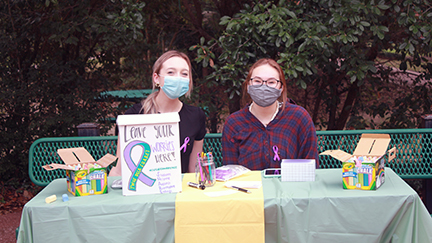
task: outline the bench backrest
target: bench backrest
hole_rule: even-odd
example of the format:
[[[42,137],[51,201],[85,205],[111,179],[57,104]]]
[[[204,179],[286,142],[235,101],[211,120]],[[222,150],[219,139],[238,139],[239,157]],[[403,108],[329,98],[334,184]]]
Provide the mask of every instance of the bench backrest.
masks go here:
[[[391,129],[387,130],[355,130],[333,131],[317,131],[319,153],[328,150],[340,149],[352,154],[360,138],[362,133],[385,133],[391,136],[390,148],[396,146],[397,148],[396,158],[390,163],[386,163],[386,166],[390,167],[400,176],[407,179],[412,178],[432,178],[432,129]],[[96,136],[94,137],[66,137],[42,138],[35,141],[32,145],[29,152],[29,176],[33,183],[40,186],[45,186],[55,179],[65,177],[65,172],[62,170],[47,171],[41,167],[46,164],[57,163],[63,163],[57,153],[58,148],[85,147],[92,155],[97,160],[107,153],[116,154],[117,136]],[[204,152],[212,152],[217,167],[222,165],[222,158],[221,133],[215,133],[213,134],[207,134],[204,140]],[[322,169],[331,168],[341,168],[341,162],[329,156],[320,156],[320,165]]]
[[[46,186],[54,179],[66,177],[64,170],[54,170],[48,171],[41,167],[44,165],[54,163],[63,164],[63,162],[57,153],[57,149],[65,148],[82,147],[86,148],[89,152],[96,160],[108,153],[116,155],[117,145],[117,136],[93,136],[89,137],[53,137],[41,138],[32,143],[29,152],[29,176],[32,182],[40,186]],[[215,134],[206,134],[203,147],[204,152],[212,152],[217,167],[222,165],[222,153],[221,136],[220,132]]]
[[[376,130],[360,130],[326,131],[317,131],[318,141],[318,153],[322,152],[326,150],[332,150],[339,149],[347,152],[351,154],[353,153],[362,134],[366,133],[373,134],[389,134],[391,138],[389,148],[396,147],[396,157],[389,163],[386,156],[386,162],[385,166],[393,169],[401,178],[410,179],[432,178],[432,128],[421,128],[419,129],[398,129]],[[341,168],[341,163],[337,160],[329,156],[325,155],[319,157],[321,168]]]

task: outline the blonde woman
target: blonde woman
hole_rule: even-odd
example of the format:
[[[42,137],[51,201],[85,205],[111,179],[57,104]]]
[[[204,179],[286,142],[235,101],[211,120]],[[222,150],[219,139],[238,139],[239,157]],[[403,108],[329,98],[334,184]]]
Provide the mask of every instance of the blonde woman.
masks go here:
[[[173,112],[178,112],[180,117],[179,128],[180,129],[181,159],[182,173],[194,172],[198,153],[202,151],[203,143],[203,139],[206,133],[205,124],[205,114],[200,108],[188,105],[180,101],[179,97],[186,95],[188,98],[193,88],[191,63],[187,55],[179,51],[171,50],[160,56],[154,64],[152,77],[153,83],[153,89],[157,88],[158,90],[149,95],[146,99],[127,110],[125,114],[149,114]],[[110,176],[121,176],[121,163],[117,161],[117,165],[111,169]],[[120,154],[118,149],[117,154]]]

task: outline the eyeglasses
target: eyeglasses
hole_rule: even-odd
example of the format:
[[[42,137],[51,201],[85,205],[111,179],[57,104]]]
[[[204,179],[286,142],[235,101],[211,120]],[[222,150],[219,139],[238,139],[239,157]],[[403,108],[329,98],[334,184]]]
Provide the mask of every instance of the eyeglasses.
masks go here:
[[[265,84],[269,87],[275,88],[279,85],[278,84],[280,81],[274,78],[271,78],[264,81],[264,80],[258,77],[254,77],[256,78],[250,78],[252,86],[253,85],[258,85],[260,86],[264,84],[262,83],[267,83]]]

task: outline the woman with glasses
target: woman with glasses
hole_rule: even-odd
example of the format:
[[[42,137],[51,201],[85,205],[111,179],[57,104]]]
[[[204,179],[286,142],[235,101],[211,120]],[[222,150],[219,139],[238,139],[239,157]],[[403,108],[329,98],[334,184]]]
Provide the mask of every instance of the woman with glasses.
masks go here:
[[[250,69],[247,77],[242,86],[243,92],[243,104],[247,104],[244,108],[230,115],[225,122],[222,138],[223,158],[223,164],[240,164],[252,170],[262,170],[268,168],[280,168],[282,159],[315,159],[319,169],[316,131],[310,115],[305,109],[288,101],[285,78],[282,70],[275,60],[266,58],[258,60]]]

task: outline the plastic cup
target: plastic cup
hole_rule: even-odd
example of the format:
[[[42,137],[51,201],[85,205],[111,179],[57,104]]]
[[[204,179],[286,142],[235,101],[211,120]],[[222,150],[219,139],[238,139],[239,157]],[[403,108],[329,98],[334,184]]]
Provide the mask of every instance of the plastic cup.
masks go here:
[[[197,162],[195,168],[196,183],[200,184],[204,184],[206,187],[210,187],[214,185],[216,181],[216,179],[215,172],[216,174],[215,165],[212,157],[207,157],[201,158],[203,157],[198,157]]]

